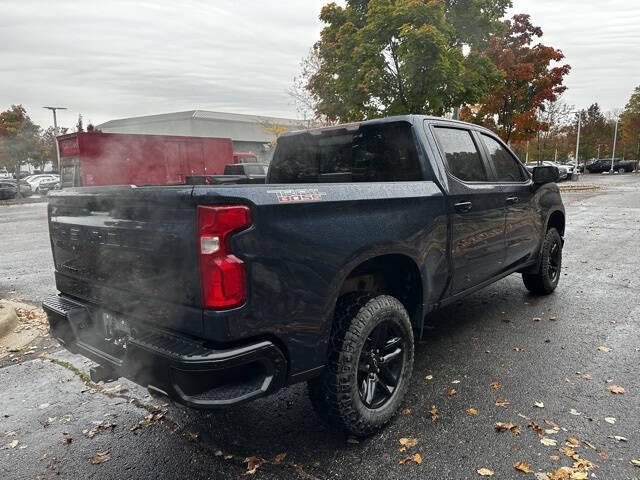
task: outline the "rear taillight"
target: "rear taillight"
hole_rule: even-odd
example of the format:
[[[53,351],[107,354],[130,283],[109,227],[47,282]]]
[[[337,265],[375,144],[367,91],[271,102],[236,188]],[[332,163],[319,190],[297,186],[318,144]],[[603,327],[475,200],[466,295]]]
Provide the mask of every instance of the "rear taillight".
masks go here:
[[[251,212],[247,206],[197,206],[198,244],[203,307],[214,309],[226,309],[241,306],[246,300],[247,292],[245,263],[230,253],[229,241],[232,234],[246,228],[251,225]]]

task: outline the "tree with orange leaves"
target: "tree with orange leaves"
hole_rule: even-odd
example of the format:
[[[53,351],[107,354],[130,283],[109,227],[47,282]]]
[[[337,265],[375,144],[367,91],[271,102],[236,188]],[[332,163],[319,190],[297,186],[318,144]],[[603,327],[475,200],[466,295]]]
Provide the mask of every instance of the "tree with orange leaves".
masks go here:
[[[508,34],[503,36],[496,35],[490,38],[488,46],[484,53],[497,66],[502,78],[487,97],[478,105],[463,108],[461,114],[463,119],[484,125],[498,132],[505,141],[521,141],[533,138],[539,130],[545,130],[545,124],[537,110],[544,111],[546,101],[555,101],[560,94],[566,90],[563,80],[570,70],[569,64],[553,66],[564,59],[564,55],[560,50],[534,42],[543,35],[542,30],[531,23],[530,16],[525,14],[519,14],[504,22],[508,29]]]

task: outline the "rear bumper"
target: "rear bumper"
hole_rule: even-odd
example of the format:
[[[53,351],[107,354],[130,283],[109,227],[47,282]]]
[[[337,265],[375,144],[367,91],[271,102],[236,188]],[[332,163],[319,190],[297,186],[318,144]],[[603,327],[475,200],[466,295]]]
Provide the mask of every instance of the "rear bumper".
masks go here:
[[[245,402],[271,393],[285,384],[287,366],[285,357],[280,349],[270,341],[262,341],[226,349],[212,349],[203,342],[148,326],[132,329],[124,349],[106,339],[102,323],[102,310],[68,297],[61,295],[48,297],[42,304],[48,316],[52,335],[70,351],[84,355],[99,364],[104,375],[111,378],[126,377],[143,386],[151,386],[161,390],[178,402],[190,407],[204,409],[221,408]]]

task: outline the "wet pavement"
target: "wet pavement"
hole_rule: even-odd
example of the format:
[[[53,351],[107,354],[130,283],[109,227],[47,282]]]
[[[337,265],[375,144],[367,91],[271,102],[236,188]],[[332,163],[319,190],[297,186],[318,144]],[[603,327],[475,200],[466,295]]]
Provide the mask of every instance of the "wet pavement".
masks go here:
[[[0,478],[109,478],[244,478],[249,457],[266,460],[255,473],[254,478],[468,479],[481,478],[476,471],[484,467],[495,472],[494,478],[527,478],[513,467],[517,461],[527,462],[533,472],[549,472],[581,460],[590,460],[589,479],[640,479],[640,469],[630,462],[640,458],[640,221],[640,175],[588,178],[589,183],[608,185],[607,189],[563,194],[568,214],[563,272],[558,290],[549,297],[534,297],[525,290],[519,275],[511,276],[430,317],[424,339],[417,345],[413,379],[402,413],[385,431],[358,443],[328,429],[313,412],[303,384],[268,397],[224,412],[206,413],[187,410],[160,397],[150,397],[145,389],[123,380],[100,386],[86,385],[83,379],[91,364],[83,358],[66,353],[45,338],[32,354],[4,361],[0,369],[0,447]],[[36,301],[51,290],[51,262],[44,218],[47,209],[40,204],[0,208],[0,296]],[[495,422],[513,422],[520,430],[495,431]],[[415,437],[418,444],[401,452],[400,438]],[[6,233],[5,224],[15,233],[21,239],[18,246]],[[400,460],[419,452],[421,463]],[[613,386],[623,387],[625,393],[612,394]]]

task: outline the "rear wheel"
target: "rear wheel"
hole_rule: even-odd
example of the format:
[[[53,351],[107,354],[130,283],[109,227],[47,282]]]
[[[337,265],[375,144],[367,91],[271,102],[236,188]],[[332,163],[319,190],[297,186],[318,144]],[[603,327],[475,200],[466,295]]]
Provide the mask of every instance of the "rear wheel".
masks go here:
[[[550,228],[547,232],[543,242],[539,267],[537,273],[523,273],[523,280],[526,288],[533,293],[542,294],[551,294],[555,289],[559,281],[562,263],[562,240],[558,231],[554,228]]]
[[[328,364],[322,375],[308,382],[309,395],[315,410],[331,424],[356,436],[369,436],[383,426],[397,413],[408,387],[413,365],[413,335],[409,317],[404,307],[396,298],[385,295],[377,296],[367,293],[350,293],[340,298],[336,307],[335,326],[331,341]]]
[[[618,171],[619,174],[622,174],[626,172],[627,171],[623,168],[619,168]]]

